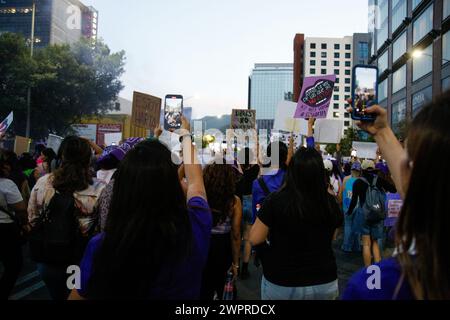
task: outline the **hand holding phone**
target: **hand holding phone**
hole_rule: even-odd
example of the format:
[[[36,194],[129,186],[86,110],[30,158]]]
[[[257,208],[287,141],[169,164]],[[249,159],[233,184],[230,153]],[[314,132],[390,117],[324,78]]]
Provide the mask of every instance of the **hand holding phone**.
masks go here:
[[[375,114],[367,112],[367,109],[377,104],[378,102],[378,67],[370,66],[356,65],[353,70],[352,99],[352,120],[359,120],[369,122],[375,121]]]

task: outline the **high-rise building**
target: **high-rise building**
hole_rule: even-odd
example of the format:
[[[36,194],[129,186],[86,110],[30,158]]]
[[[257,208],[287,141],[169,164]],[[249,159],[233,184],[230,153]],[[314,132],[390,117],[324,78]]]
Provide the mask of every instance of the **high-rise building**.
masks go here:
[[[303,46],[303,57],[295,54],[294,59],[302,59],[303,63],[303,74],[293,76],[297,79],[302,79],[307,76],[336,75],[336,81],[334,91],[327,118],[329,119],[340,120],[344,122],[344,130],[352,126],[351,116],[346,110],[347,105],[346,100],[351,97],[352,81],[352,67],[359,64],[367,64],[369,57],[369,46],[370,38],[369,34],[359,33],[352,36],[348,36],[341,38],[328,38],[306,37]],[[302,83],[298,82],[294,82],[294,89],[301,90]],[[295,101],[299,101],[297,96]]]
[[[51,44],[73,43],[78,41],[83,37],[95,40],[97,39],[98,20],[98,12],[92,7],[88,7],[77,0],[34,0],[36,4],[35,31],[35,46],[39,48],[47,46]],[[22,34],[29,42],[31,38],[33,0],[0,0],[0,33],[10,32]]]
[[[379,101],[381,105],[388,109],[389,118],[394,129],[397,130],[402,122],[415,116],[420,109],[434,97],[450,88],[450,0],[369,0],[369,7],[369,30],[372,36],[371,47],[371,62],[379,67]]]
[[[256,64],[249,79],[249,107],[256,110],[256,116],[258,129],[272,129],[276,112],[276,108],[279,102],[283,100],[292,100],[293,66],[293,64],[283,63],[266,63],[262,64]]]

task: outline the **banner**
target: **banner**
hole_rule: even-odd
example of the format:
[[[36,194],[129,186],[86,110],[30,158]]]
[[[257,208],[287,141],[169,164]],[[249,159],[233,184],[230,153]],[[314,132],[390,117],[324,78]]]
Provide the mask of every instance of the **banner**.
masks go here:
[[[17,136],[15,137],[14,150],[14,151],[18,157],[24,153],[28,153],[29,152],[31,140],[25,137]]]
[[[134,92],[133,96],[132,117],[132,125],[139,127],[148,129],[152,130],[155,128],[160,126],[160,121],[161,107],[162,101],[160,98],[156,97],[146,94],[138,92]]]
[[[245,130],[256,129],[256,110],[240,109],[234,109],[232,110],[231,121],[231,129],[240,129]]]
[[[293,132],[297,134],[303,135],[307,135],[308,123],[305,119],[296,119],[294,118],[297,107],[296,103],[288,101],[281,101],[277,107],[274,125],[273,130],[278,131],[289,132]]]
[[[378,147],[376,143],[360,142],[353,142],[352,148],[356,151],[356,156],[361,159],[370,159],[374,160],[377,159],[377,153]]]
[[[323,75],[325,76],[305,77],[300,97],[298,103],[295,115],[295,118],[314,118],[321,119],[326,118],[333,93],[334,85],[336,79],[336,75]]]
[[[9,112],[11,113],[0,123],[0,137],[4,134],[5,134],[8,129],[12,123],[13,121],[13,112]]]
[[[123,132],[121,124],[98,124],[97,127],[97,145],[101,146],[105,145],[105,134],[116,133],[121,133]]]
[[[122,132],[118,132],[120,133],[110,133],[104,134],[104,138],[105,144],[106,146],[119,145],[123,135]]]
[[[47,140],[47,148],[51,148],[57,155],[63,139],[62,137],[50,134]]]
[[[316,143],[329,144],[335,144],[340,143],[341,139],[342,139],[344,123],[340,120],[333,120],[321,119],[316,121],[315,125],[314,134],[314,138]]]
[[[71,126],[78,136],[86,138],[95,143],[97,142],[97,125],[95,124],[76,124]]]

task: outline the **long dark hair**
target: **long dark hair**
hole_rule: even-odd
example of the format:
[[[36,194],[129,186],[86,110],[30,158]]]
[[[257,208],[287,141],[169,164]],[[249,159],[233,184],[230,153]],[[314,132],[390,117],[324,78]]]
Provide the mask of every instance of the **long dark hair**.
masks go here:
[[[171,152],[157,140],[140,142],[135,148],[129,151],[118,170],[114,183],[112,198],[102,243],[94,257],[93,272],[88,287],[87,297],[91,299],[115,299],[119,298],[136,299],[143,299],[149,296],[151,288],[163,268],[175,265],[187,257],[190,253],[192,233],[190,221],[187,211],[186,198],[179,182],[177,167],[171,160]]]
[[[213,214],[213,226],[225,222],[230,215],[232,209],[235,203],[235,191],[236,177],[232,165],[226,164],[226,160],[222,160],[224,164],[214,163],[207,165],[204,169],[204,182],[208,200],[208,202]]]
[[[398,258],[404,276],[408,280],[416,299],[450,299],[450,256],[449,252],[450,236],[450,208],[449,204],[450,186],[450,170],[447,169],[450,157],[450,91],[422,110],[413,121],[408,135],[407,146],[409,158],[412,162],[412,171],[406,196],[400,217],[398,222],[396,238],[397,246],[401,248]],[[417,254],[413,256],[409,255],[408,250],[414,243]],[[431,174],[432,168],[441,168],[439,174]]]
[[[284,184],[280,192],[287,192],[288,194],[286,206],[287,212],[291,215],[303,220],[316,224],[324,224],[336,226],[337,221],[337,217],[333,216],[330,204],[331,199],[328,192],[327,176],[322,157],[318,151],[314,149],[301,147],[295,154],[289,164]]]
[[[3,162],[2,167],[3,169],[6,165],[10,167],[10,172],[7,178],[11,180],[15,183],[19,190],[22,190],[22,185],[26,180],[26,176],[23,174],[19,160],[17,156],[13,151],[7,150],[3,150],[2,152],[2,156]]]
[[[76,191],[81,191],[87,189],[92,182],[92,179],[89,173],[89,169],[92,152],[88,142],[85,140],[75,136],[69,136],[62,141],[58,154],[61,160],[61,164],[59,168],[54,171],[54,177],[52,183],[54,188],[61,193],[72,193]]]

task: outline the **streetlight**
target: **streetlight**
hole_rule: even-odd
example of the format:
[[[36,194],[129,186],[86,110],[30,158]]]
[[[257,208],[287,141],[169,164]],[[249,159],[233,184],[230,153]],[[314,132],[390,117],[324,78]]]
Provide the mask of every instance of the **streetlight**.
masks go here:
[[[423,50],[417,49],[413,51],[411,55],[414,58],[422,58],[420,57],[425,56],[433,58],[433,56],[429,54],[424,52]],[[446,63],[450,62],[450,60],[443,58],[442,57],[442,61],[444,61]]]
[[[34,53],[35,31],[35,20],[36,4],[36,0],[32,0],[32,13],[31,34],[30,55],[31,59],[32,58]],[[31,86],[29,86],[27,92],[27,109],[26,130],[26,138],[30,138],[31,122]]]

